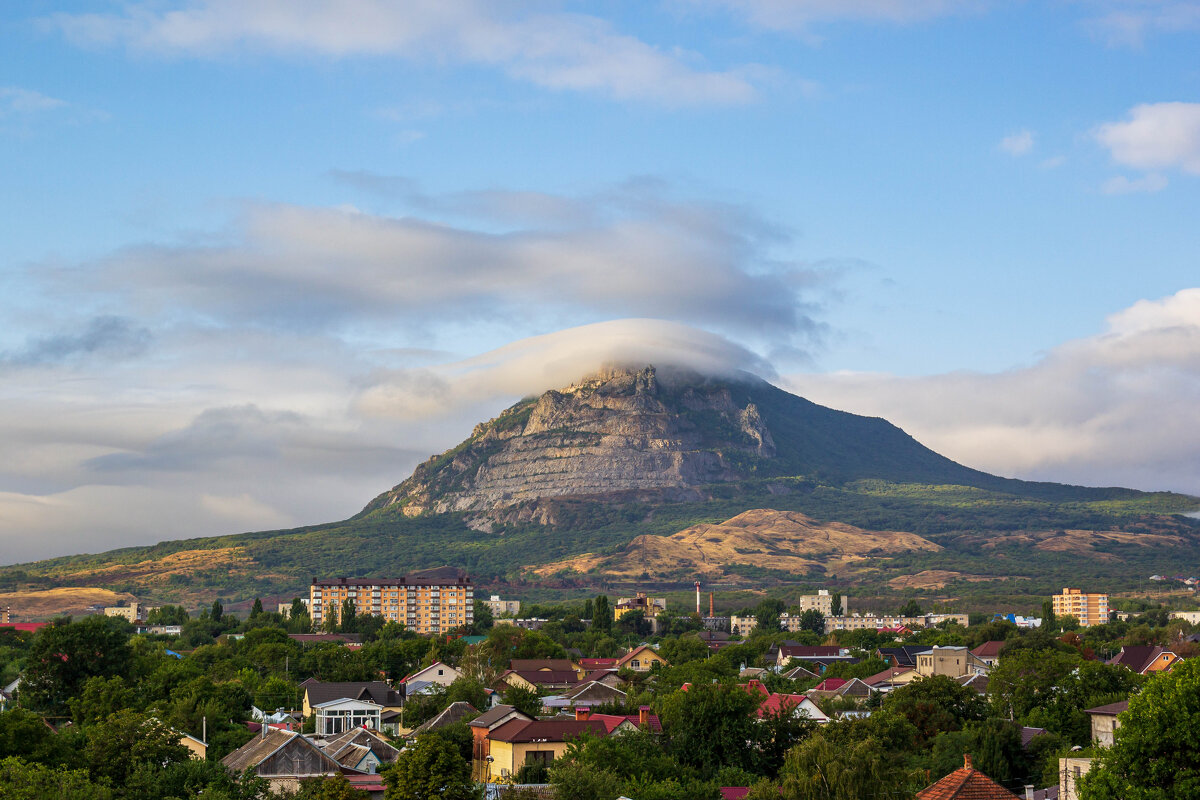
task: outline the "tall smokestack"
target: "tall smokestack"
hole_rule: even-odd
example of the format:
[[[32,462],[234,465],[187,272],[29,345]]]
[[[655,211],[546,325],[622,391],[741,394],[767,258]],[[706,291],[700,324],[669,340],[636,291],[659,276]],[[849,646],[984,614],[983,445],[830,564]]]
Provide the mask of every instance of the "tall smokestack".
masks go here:
[[[712,592],[710,592],[709,600],[710,600],[709,616],[712,617],[714,616],[714,601],[713,597],[714,597]]]
[[[699,617],[701,611],[700,586],[700,582],[695,580],[696,602],[696,612]]]

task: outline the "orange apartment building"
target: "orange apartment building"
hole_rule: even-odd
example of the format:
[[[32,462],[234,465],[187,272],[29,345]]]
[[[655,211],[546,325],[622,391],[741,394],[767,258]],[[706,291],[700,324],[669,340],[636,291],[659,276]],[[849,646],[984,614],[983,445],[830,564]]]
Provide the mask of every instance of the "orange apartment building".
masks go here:
[[[1077,618],[1081,626],[1086,627],[1107,623],[1109,619],[1109,598],[1107,594],[1084,593],[1079,588],[1064,588],[1061,594],[1052,596],[1053,610],[1056,617],[1070,615]]]
[[[310,587],[309,608],[314,625],[319,625],[329,617],[339,617],[344,600],[350,599],[354,602],[357,615],[376,615],[402,624],[409,629],[421,634],[440,633],[473,622],[474,593],[472,580],[464,575],[449,575],[442,571],[426,574],[420,573],[397,578],[350,578],[314,579]]]

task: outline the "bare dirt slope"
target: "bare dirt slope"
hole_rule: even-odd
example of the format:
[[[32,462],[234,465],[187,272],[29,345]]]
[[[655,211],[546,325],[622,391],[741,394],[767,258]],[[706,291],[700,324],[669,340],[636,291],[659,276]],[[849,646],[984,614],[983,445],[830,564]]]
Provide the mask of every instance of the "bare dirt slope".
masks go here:
[[[870,531],[840,523],[821,523],[801,513],[756,508],[719,524],[704,524],[691,527],[670,536],[639,536],[620,552],[611,556],[589,554],[539,567],[534,571],[541,576],[565,571],[588,572],[594,571],[616,577],[636,578],[645,574],[655,577],[689,574],[712,577],[724,574],[729,565],[739,564],[803,574],[816,565],[822,565],[827,572],[836,574],[865,559],[912,551],[939,551],[941,547],[912,533],[889,531]]]
[[[0,593],[0,608],[10,607],[13,622],[38,621],[62,614],[82,614],[91,605],[116,605],[121,602],[137,601],[133,595],[92,587],[60,587],[47,590],[34,590]]]

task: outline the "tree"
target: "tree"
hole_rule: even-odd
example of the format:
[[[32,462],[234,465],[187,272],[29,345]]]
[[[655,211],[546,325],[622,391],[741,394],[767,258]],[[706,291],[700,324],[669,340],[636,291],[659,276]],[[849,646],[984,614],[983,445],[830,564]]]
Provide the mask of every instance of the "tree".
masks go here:
[[[819,610],[813,609],[807,609],[800,616],[800,629],[823,635],[825,628],[825,617]]]
[[[261,598],[256,597],[252,606],[250,613],[250,618],[255,619],[263,614],[264,610]]]
[[[110,787],[94,782],[85,770],[54,769],[38,763],[28,763],[19,758],[10,757],[0,760],[0,798],[7,800],[43,800],[47,798],[87,798],[91,800],[112,800],[113,794]]]
[[[368,792],[354,788],[344,775],[339,775],[334,777],[305,779],[300,782],[299,792],[289,796],[289,800],[369,800],[370,796]]]
[[[834,616],[839,616],[843,614],[842,605],[842,597],[840,593],[834,593],[831,598],[831,614]]]
[[[987,705],[974,689],[962,686],[948,676],[936,675],[912,682],[893,691],[886,701],[885,706],[889,711],[903,715],[917,728],[921,742],[927,741],[943,731],[955,731],[961,729],[966,721],[980,720],[985,717]]]
[[[92,725],[87,732],[84,758],[92,774],[109,780],[113,785],[122,786],[138,766],[145,764],[160,768],[170,763],[189,760],[190,752],[179,743],[179,736],[160,722],[130,710],[123,710],[108,717],[105,721]]]
[[[688,691],[676,691],[663,701],[660,715],[664,727],[670,734],[670,753],[681,763],[697,770],[701,777],[709,777],[724,765],[752,769],[755,756],[745,744],[755,739],[757,722],[755,716],[761,697],[732,684],[710,683],[691,686]]]
[[[179,605],[166,605],[152,609],[147,616],[147,623],[153,625],[182,625],[189,620],[190,616],[185,608]]]
[[[1056,687],[1083,661],[1077,654],[1051,650],[1016,649],[1013,644],[1006,648],[1004,656],[989,675],[988,696],[997,714],[1014,721],[1022,720],[1034,709],[1054,701],[1057,692]]]
[[[416,745],[401,751],[396,761],[382,772],[386,800],[478,800],[480,792],[472,781],[470,763],[463,759],[456,745],[437,735],[432,734],[419,737]]]
[[[767,598],[761,601],[754,609],[754,614],[756,621],[756,632],[768,632],[780,630],[779,623],[779,616],[785,609],[785,604],[780,600]]]
[[[524,714],[534,718],[541,713],[542,703],[541,698],[536,690],[518,686],[512,686],[505,692],[504,697],[505,702]]]
[[[1128,710],[1119,716],[1119,725],[1114,734],[1114,746],[1099,753],[1090,771],[1080,782],[1082,800],[1160,800],[1200,796],[1200,702],[1200,660],[1190,659],[1178,662],[1171,671],[1155,673],[1141,692],[1130,697]]]
[[[613,613],[606,595],[598,595],[595,600],[594,607],[594,615],[592,619],[592,629],[602,633],[610,633],[612,629],[613,617]]]
[[[112,714],[135,705],[135,693],[119,675],[108,679],[101,676],[94,676],[85,682],[82,693],[70,700],[70,707],[75,725],[85,725],[102,721]]]
[[[220,622],[223,616],[223,607],[219,600],[214,600],[211,607],[210,614],[210,618],[215,622]]]
[[[1057,629],[1056,626],[1057,624],[1053,601],[1047,598],[1042,605],[1042,621],[1040,626],[1042,630],[1053,631]]]
[[[31,707],[56,713],[66,713],[70,699],[79,695],[85,682],[93,676],[124,675],[129,668],[132,656],[124,621],[108,617],[93,616],[77,622],[56,623],[39,631],[30,648],[21,692],[24,702]]]
[[[475,599],[473,605],[473,622],[472,626],[473,632],[477,635],[485,635],[487,630],[493,627],[494,623],[494,616],[490,606],[480,599]]]
[[[355,601],[351,598],[345,598],[342,602],[339,616],[340,628],[340,632],[351,633],[356,632],[356,616],[357,610]]]
[[[309,612],[302,599],[296,596],[292,601],[289,613],[289,619],[296,619],[302,616],[307,617],[309,616]]]
[[[871,738],[845,743],[835,743],[820,732],[811,736],[788,753],[779,777],[778,787],[757,785],[750,796],[756,800],[781,797],[785,800],[884,800],[910,793],[897,791],[897,784],[902,784],[907,776],[890,767],[883,757],[881,743]]]
[[[914,599],[910,599],[900,610],[899,615],[903,617],[915,617],[923,615],[923,610],[919,603]]]

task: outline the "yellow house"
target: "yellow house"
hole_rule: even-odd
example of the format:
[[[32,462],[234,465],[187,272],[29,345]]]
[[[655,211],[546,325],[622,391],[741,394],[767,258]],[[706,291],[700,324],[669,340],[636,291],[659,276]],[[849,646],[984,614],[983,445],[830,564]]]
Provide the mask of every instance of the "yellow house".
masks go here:
[[[190,751],[190,758],[202,761],[206,760],[207,744],[199,739],[183,732],[180,737],[179,743]]]
[[[513,783],[520,769],[527,764],[537,764],[548,765],[564,753],[570,740],[589,733],[596,736],[606,736],[606,728],[601,720],[554,719],[540,720],[514,719],[499,726],[487,734],[488,754],[483,770],[484,782],[504,781]]]
[[[669,666],[668,662],[652,648],[648,645],[643,645],[638,647],[621,657],[617,662],[617,669],[628,668],[634,671],[649,671],[656,663],[665,666]]]

